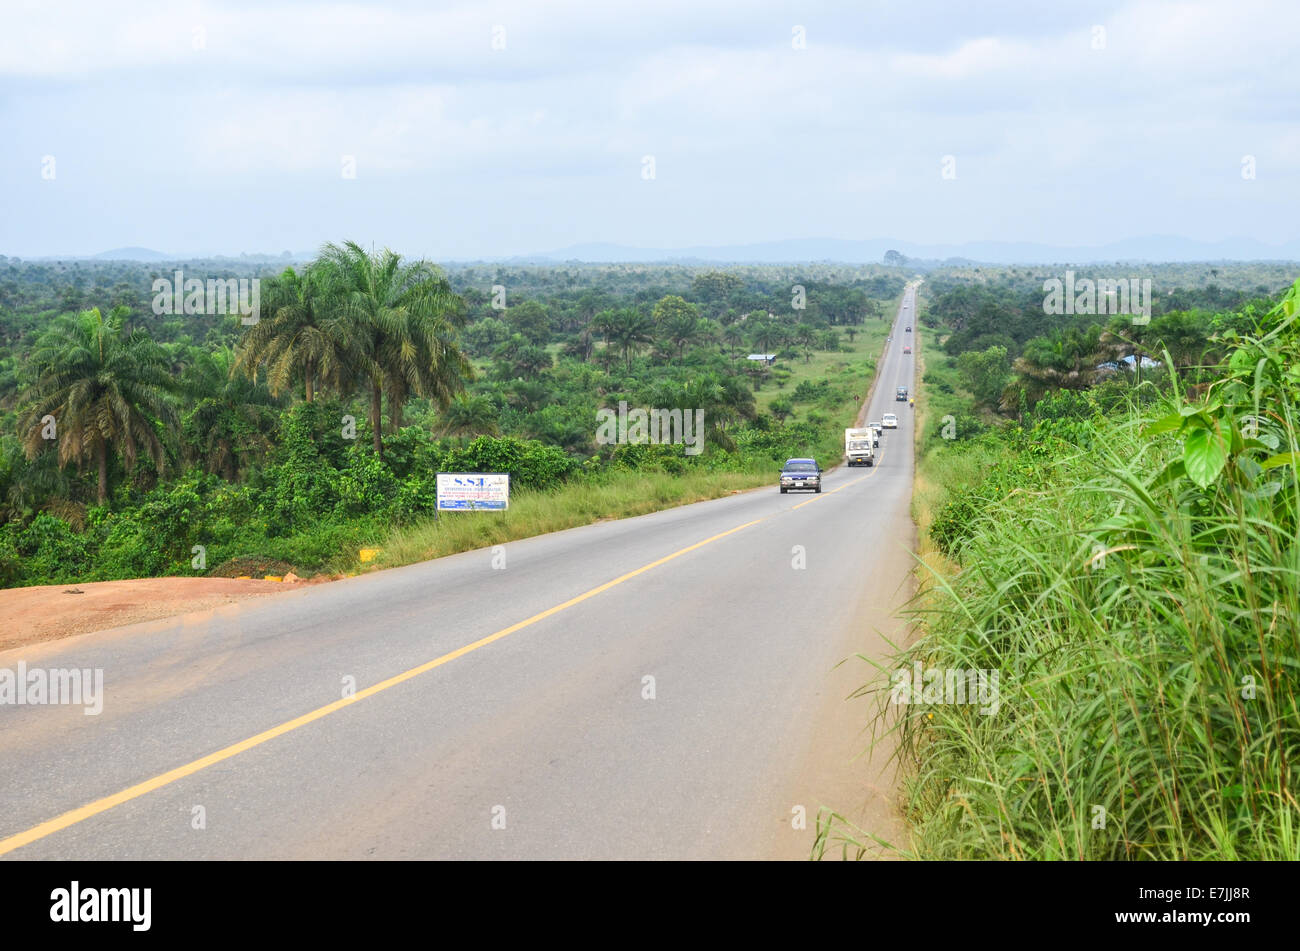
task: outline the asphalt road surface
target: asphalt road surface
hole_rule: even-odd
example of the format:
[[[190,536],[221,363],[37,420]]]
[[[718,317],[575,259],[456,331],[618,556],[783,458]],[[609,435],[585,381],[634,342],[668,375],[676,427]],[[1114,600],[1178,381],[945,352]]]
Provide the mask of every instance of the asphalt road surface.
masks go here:
[[[822,494],[781,494],[773,487],[626,520],[608,522],[296,591],[203,615],[143,624],[0,653],[0,668],[103,670],[103,710],[91,717],[79,706],[0,704],[0,855],[7,859],[518,858],[807,858],[819,807],[829,806],[895,841],[901,832],[882,755],[862,759],[867,702],[844,699],[873,672],[854,652],[878,656],[901,630],[890,614],[910,594],[913,412],[893,397],[898,384],[914,389],[913,357],[902,352],[915,318],[914,290],[906,292],[866,419],[896,411],[900,428],[885,433],[877,466],[829,471]]]

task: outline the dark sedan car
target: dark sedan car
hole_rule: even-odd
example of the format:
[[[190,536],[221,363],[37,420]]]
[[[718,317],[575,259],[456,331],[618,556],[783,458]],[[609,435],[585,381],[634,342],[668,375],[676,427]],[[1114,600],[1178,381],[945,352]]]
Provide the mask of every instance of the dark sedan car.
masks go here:
[[[815,460],[810,458],[792,458],[786,462],[780,474],[780,480],[779,487],[782,494],[794,489],[810,489],[819,494],[821,490],[821,471]]]

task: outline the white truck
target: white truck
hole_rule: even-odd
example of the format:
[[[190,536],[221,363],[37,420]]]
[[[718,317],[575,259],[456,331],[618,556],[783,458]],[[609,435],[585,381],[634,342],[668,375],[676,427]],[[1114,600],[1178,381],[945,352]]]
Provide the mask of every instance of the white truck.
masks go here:
[[[849,428],[845,430],[845,457],[847,466],[864,465],[869,467],[874,465],[874,455],[875,437],[873,431],[869,428]]]

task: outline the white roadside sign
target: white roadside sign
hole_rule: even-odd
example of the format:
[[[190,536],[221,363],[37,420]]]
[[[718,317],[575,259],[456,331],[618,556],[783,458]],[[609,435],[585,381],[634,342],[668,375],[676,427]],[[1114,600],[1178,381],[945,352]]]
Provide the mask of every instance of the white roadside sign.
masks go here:
[[[509,500],[509,473],[436,473],[436,508],[441,511],[480,510],[507,510]]]

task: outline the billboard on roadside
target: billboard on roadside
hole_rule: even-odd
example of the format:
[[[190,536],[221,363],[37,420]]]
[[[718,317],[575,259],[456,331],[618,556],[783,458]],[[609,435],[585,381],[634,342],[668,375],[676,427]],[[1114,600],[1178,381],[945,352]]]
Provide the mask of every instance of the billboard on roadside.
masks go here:
[[[437,510],[442,511],[475,511],[479,510],[502,511],[508,509],[509,495],[509,473],[441,473],[436,474]]]

